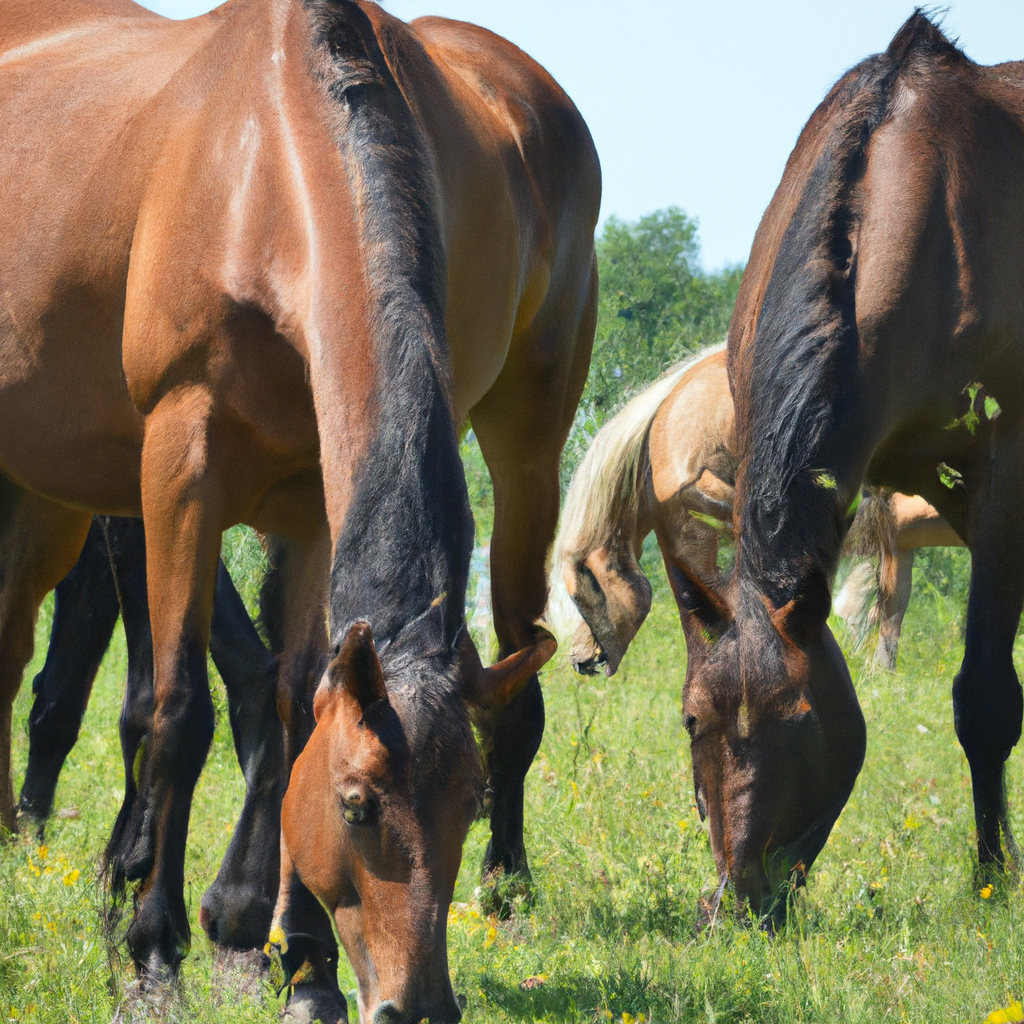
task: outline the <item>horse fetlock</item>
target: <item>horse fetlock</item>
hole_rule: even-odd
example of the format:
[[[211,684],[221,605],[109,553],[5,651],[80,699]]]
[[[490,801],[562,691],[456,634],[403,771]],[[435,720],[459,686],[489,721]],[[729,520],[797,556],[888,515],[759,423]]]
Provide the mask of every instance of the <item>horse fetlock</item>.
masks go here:
[[[144,895],[126,932],[126,942],[135,967],[138,980],[143,989],[155,989],[175,984],[182,960],[190,953],[191,935],[183,902],[175,911],[161,892],[151,891]]]

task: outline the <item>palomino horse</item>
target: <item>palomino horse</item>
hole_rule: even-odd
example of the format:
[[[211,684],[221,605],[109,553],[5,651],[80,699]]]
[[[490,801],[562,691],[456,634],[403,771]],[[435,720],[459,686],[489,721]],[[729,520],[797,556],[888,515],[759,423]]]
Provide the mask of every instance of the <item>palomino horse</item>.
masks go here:
[[[652,590],[639,562],[644,539],[654,531],[671,581],[678,578],[678,566],[706,580],[716,580],[719,541],[723,532],[731,534],[736,463],[735,425],[724,348],[699,355],[675,368],[631,401],[597,433],[570,484],[553,553],[549,592],[554,605],[560,593],[568,593],[579,616],[568,657],[579,672],[594,675],[600,667],[611,677],[650,610]],[[914,551],[917,547],[963,544],[937,512],[920,497],[872,491],[862,499],[851,530],[864,554],[877,555],[877,599],[871,613],[881,626],[876,662],[894,669],[902,620],[910,598]],[[855,584],[848,593],[847,615],[861,615],[868,579],[855,570]]]
[[[915,551],[925,547],[964,547],[963,541],[933,506],[919,496],[902,494],[887,488],[866,488],[848,534],[846,546],[873,560],[861,562],[852,569],[833,601],[834,610],[862,637],[867,626],[877,625],[879,634],[873,662],[881,668],[892,671],[896,666],[901,630],[912,592]],[[876,600],[869,601],[873,592]]]
[[[194,20],[171,23],[124,0],[71,0],[53,7],[11,0],[0,18],[0,181],[8,198],[0,217],[0,555],[0,775],[9,777],[10,704],[29,654],[37,604],[75,563],[93,512],[144,516],[154,658],[154,716],[140,768],[140,828],[124,870],[141,881],[127,944],[147,980],[172,977],[190,942],[182,881],[189,806],[214,725],[205,665],[221,531],[239,521],[286,539],[275,557],[284,640],[277,695],[291,775],[282,813],[282,876],[274,934],[293,988],[292,1013],[343,1019],[330,910],[360,980],[360,1017],[382,1021],[459,1018],[447,968],[444,926],[465,836],[484,783],[469,710],[481,728],[494,797],[486,867],[526,871],[522,834],[523,780],[543,732],[543,707],[536,672],[555,650],[551,635],[534,625],[546,601],[544,558],[558,519],[558,460],[588,368],[597,305],[593,238],[600,193],[598,161],[583,119],[549,76],[513,46],[481,29],[431,18],[407,27],[372,4],[336,0],[240,0]],[[470,419],[493,476],[496,510],[491,553],[495,622],[504,661],[485,670],[463,626],[463,600],[473,533],[456,427]],[[322,677],[325,600],[329,607],[331,662]],[[13,827],[13,797],[7,781],[2,822]]]
[[[120,613],[127,643],[128,671],[119,728],[125,771],[125,794],[104,859],[112,870],[110,885],[116,899],[124,894],[123,848],[138,836],[136,759],[153,727],[153,653],[146,585],[145,543],[141,520],[96,516],[76,565],[55,590],[53,622],[45,664],[33,681],[34,700],[29,717],[29,758],[19,798],[19,812],[35,824],[40,836],[51,810],[59,774],[78,736],[93,683]],[[202,899],[200,917],[215,942],[245,949],[263,946],[270,925],[279,879],[280,802],[282,793],[283,736],[276,708],[277,658],[262,643],[222,561],[218,569],[210,633],[210,653],[225,685],[236,754],[246,782],[246,798],[218,875]],[[270,636],[275,636],[274,623],[265,621]]]
[[[699,802],[709,816],[712,847],[721,878],[732,880],[739,902],[778,921],[786,912],[780,890],[802,881],[852,790],[866,750],[864,722],[846,664],[826,624],[833,578],[852,506],[864,480],[925,497],[964,540],[973,556],[964,659],[953,685],[954,723],[971,768],[979,857],[983,867],[1004,862],[1004,849],[1019,866],[1003,791],[1004,762],[1020,736],[1023,697],[1010,655],[1024,597],[1023,523],[1024,267],[1024,64],[976,66],[918,11],[905,23],[884,53],[861,62],[838,82],[805,126],[755,238],[729,331],[729,371],[736,411],[739,461],[735,504],[737,567],[724,589],[690,574],[676,590],[689,612],[689,665],[683,705]]]

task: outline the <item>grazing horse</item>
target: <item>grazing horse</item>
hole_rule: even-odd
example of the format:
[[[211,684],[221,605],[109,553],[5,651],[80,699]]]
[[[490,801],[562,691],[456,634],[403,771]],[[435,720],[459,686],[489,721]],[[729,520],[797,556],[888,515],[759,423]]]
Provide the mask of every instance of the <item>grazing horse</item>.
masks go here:
[[[78,736],[93,683],[120,613],[127,643],[128,672],[119,728],[125,771],[125,795],[106,853],[112,891],[118,897],[124,890],[122,847],[138,838],[137,776],[152,727],[153,697],[153,656],[146,586],[144,535],[141,520],[95,517],[76,565],[55,590],[53,622],[45,664],[33,681],[34,700],[29,716],[29,756],[19,800],[19,812],[35,823],[40,836],[51,811],[59,774]],[[276,708],[277,661],[259,637],[222,561],[218,569],[210,633],[210,654],[225,684],[236,754],[246,782],[245,801],[218,875],[202,899],[200,918],[216,943],[239,949],[263,947],[270,925],[279,879],[280,802],[282,793],[283,736]]]
[[[851,512],[865,481],[925,497],[964,540],[973,557],[963,662],[953,684],[954,721],[971,769],[979,857],[982,867],[1004,863],[1004,847],[1019,866],[1004,795],[1004,763],[1021,734],[1022,695],[1011,657],[1023,600],[1024,392],[1024,63],[979,67],[916,11],[882,54],[864,60],[839,80],[805,126],[756,235],[728,333],[729,371],[735,405],[739,459],[734,516],[738,561],[725,587],[684,572],[676,590],[688,612],[689,665],[683,706],[699,806],[709,818],[711,843],[720,877],[733,883],[739,902],[776,923],[786,915],[785,891],[802,881],[851,793],[865,753],[865,726],[847,666],[826,624],[832,582]]]
[[[214,726],[205,666],[221,532],[238,521],[284,539],[273,556],[282,639],[277,701],[291,773],[282,814],[282,873],[274,935],[292,991],[291,1013],[335,1021],[348,1012],[336,982],[336,926],[358,975],[363,1020],[459,1019],[447,969],[445,923],[462,847],[484,780],[470,716],[481,731],[493,800],[486,868],[526,871],[522,834],[523,781],[544,729],[537,670],[554,652],[552,636],[535,624],[546,604],[545,555],[557,525],[559,458],[589,366],[598,297],[593,242],[601,189],[598,161],[584,121],[553,79],[514,46],[478,27],[432,18],[407,26],[371,4],[339,0],[238,0],[197,19],[171,23],[125,0],[69,0],[57,6],[10,0],[0,15],[0,190],[0,370],[0,777],[9,778],[10,705],[30,652],[37,604],[76,562],[93,513],[143,515],[154,656],[154,722],[139,776],[140,827],[123,869],[140,883],[126,942],[144,981],[172,979],[190,943],[182,877],[190,802]],[[484,669],[464,627],[464,592],[474,534],[456,430],[470,420],[494,480],[493,608],[502,662]],[[4,825],[14,826],[10,783],[0,805]]]
[[[554,549],[549,585],[553,608],[565,593],[578,611],[569,659],[581,674],[614,673],[651,608],[652,590],[638,560],[647,534],[655,532],[670,580],[679,580],[679,566],[707,581],[716,579],[719,541],[723,532],[731,536],[733,496],[737,463],[734,414],[724,348],[700,354],[677,367],[632,400],[598,432],[570,484]],[[861,502],[851,529],[862,554],[878,555],[877,599],[870,615],[881,624],[877,663],[894,669],[901,625],[910,597],[915,548],[962,543],[937,512],[920,497],[870,491]],[[847,597],[849,616],[864,615],[862,607],[870,582],[859,571]]]

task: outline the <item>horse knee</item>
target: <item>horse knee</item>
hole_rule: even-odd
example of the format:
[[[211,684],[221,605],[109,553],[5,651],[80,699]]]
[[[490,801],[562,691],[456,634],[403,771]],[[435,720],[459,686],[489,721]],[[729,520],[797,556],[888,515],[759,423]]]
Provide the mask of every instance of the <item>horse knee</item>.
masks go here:
[[[212,699],[205,681],[205,670],[197,686],[196,676],[192,675],[193,685],[179,685],[155,703],[153,717],[153,773],[155,778],[171,778],[194,784],[197,780],[214,735],[215,721]]]
[[[1024,692],[1011,663],[996,670],[988,665],[976,670],[964,663],[953,684],[954,719],[957,736],[968,758],[971,763],[997,760],[1001,763],[1006,760],[1020,738],[1024,713]]]

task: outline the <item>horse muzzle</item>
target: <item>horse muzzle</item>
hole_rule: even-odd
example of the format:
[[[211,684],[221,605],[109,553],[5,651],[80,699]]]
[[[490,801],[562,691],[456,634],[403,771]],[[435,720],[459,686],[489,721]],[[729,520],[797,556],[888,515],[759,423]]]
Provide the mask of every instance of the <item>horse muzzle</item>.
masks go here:
[[[433,1024],[458,1024],[462,1017],[460,1001],[453,998],[442,1006],[418,1008],[411,1011],[401,1010],[393,1000],[383,1000],[375,1010],[372,1019],[372,1024],[417,1024],[421,1021],[428,1020]]]

